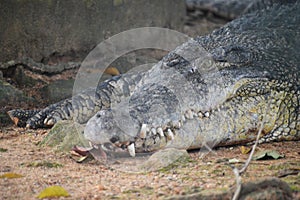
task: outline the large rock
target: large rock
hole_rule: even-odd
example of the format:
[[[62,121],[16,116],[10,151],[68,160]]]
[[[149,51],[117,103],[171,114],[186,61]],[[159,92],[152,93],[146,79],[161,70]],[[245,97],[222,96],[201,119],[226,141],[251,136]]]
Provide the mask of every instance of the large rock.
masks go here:
[[[64,99],[68,98],[72,96],[72,93],[74,82],[73,78],[68,80],[58,80],[51,83],[40,89],[41,95],[46,98],[46,102],[50,103],[54,103]]]
[[[61,61],[65,62],[69,60],[82,60],[90,50],[103,40],[117,33],[134,28],[151,26],[164,27],[179,30],[183,27],[183,19],[185,15],[185,2],[181,0],[154,0],[150,1],[146,0],[133,1],[117,0],[104,1],[98,0],[83,0],[79,1],[75,0],[66,1],[56,0],[39,1],[33,0],[20,1],[12,0],[2,0],[0,6],[1,19],[0,22],[0,62],[4,62],[22,57],[28,57],[32,58],[36,61],[46,63],[55,63]]]
[[[2,80],[0,80],[0,105],[6,105],[8,103],[17,101],[21,100],[25,100],[25,96],[23,95],[22,91],[19,90],[14,87],[10,84]]]
[[[21,91],[5,81],[0,79],[0,126],[5,125],[11,122],[6,112],[12,108],[16,106],[20,106],[21,103],[31,103],[35,101],[31,98],[25,96],[22,91]]]

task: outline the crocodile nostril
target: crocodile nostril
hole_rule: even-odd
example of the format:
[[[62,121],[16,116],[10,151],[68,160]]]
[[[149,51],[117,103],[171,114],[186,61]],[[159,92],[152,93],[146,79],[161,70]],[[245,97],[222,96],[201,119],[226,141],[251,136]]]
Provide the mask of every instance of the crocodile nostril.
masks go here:
[[[118,136],[114,136],[109,140],[113,143],[114,143],[118,141],[119,141],[119,137]]]

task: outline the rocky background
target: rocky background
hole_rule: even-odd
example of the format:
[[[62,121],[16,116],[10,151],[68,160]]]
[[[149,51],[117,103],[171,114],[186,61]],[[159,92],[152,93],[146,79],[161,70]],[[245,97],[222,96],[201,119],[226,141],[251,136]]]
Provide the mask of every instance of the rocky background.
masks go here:
[[[11,109],[20,108],[27,109],[40,108],[71,96],[75,77],[80,64],[92,49],[98,44],[111,36],[123,31],[139,27],[147,27],[147,26],[168,28],[185,33],[190,36],[203,35],[220,26],[229,20],[224,16],[218,17],[207,10],[201,11],[192,7],[187,7],[186,2],[181,0],[154,0],[150,1],[146,0],[133,1],[127,0],[80,0],[70,0],[66,1],[58,0],[37,1],[33,0],[2,0],[0,4],[0,80],[0,126],[10,123],[6,112]],[[155,50],[141,50],[121,57],[110,65],[122,74],[134,66],[159,60],[166,52]],[[108,73],[102,79],[110,78],[115,73]]]

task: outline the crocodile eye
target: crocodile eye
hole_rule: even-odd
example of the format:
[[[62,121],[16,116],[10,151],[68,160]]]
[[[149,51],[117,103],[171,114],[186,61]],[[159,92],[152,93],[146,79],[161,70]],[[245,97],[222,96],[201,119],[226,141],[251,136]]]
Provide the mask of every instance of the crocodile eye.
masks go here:
[[[114,143],[118,141],[119,141],[119,137],[118,136],[114,136],[109,140],[113,143]]]
[[[195,73],[197,71],[196,67],[191,67],[189,70],[190,73]]]
[[[96,113],[96,117],[99,118],[102,116],[98,113],[97,115]]]

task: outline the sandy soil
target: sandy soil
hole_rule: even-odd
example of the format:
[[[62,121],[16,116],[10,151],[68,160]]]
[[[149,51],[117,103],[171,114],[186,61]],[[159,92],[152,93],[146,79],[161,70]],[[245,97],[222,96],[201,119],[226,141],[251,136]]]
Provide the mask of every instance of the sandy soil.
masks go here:
[[[189,194],[200,191],[212,190],[215,191],[219,190],[223,191],[235,185],[235,180],[231,167],[227,164],[226,160],[235,158],[242,162],[234,164],[236,166],[241,166],[248,156],[241,153],[240,147],[220,148],[209,153],[200,153],[197,151],[190,153],[191,159],[173,166],[156,172],[140,173],[127,173],[104,166],[95,161],[91,161],[84,163],[78,163],[67,153],[56,153],[49,147],[41,147],[37,144],[44,138],[48,131],[46,130],[25,130],[21,128],[11,127],[1,128],[0,139],[0,175],[10,172],[21,174],[22,178],[9,179],[5,178],[0,179],[0,193],[1,199],[35,199],[42,190],[48,186],[57,185],[64,187],[71,196],[61,199],[163,199],[175,195]],[[300,170],[300,142],[283,142],[281,143],[265,144],[259,145],[258,150],[267,149],[273,149],[285,155],[285,158],[275,160],[253,161],[247,171],[243,176],[243,181],[251,181],[271,176],[276,177],[280,177],[290,170]],[[289,175],[281,178],[289,183],[294,192],[295,198],[299,198],[300,182],[300,173],[293,175]]]

